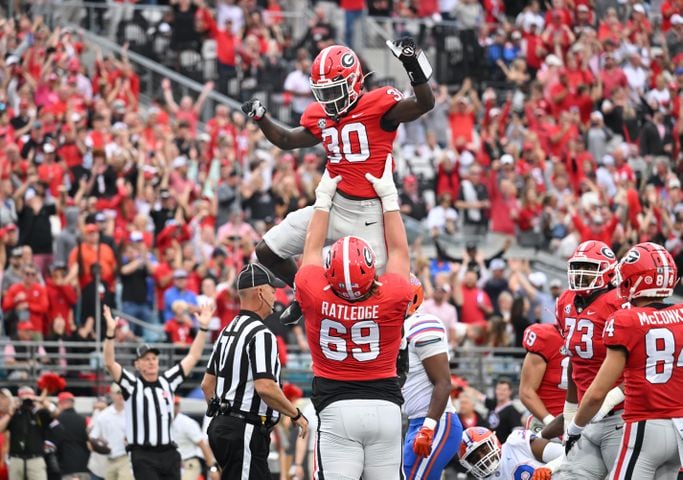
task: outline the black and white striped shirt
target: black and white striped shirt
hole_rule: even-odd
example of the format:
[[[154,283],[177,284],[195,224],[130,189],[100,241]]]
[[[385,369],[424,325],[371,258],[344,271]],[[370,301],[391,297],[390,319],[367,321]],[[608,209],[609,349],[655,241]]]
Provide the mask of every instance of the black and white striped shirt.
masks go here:
[[[180,364],[176,364],[159,376],[156,382],[148,382],[123,368],[119,383],[125,402],[126,438],[128,446],[165,446],[173,443],[172,426],[174,414],[174,393],[186,378]]]
[[[228,400],[233,408],[242,412],[263,416],[269,421],[276,422],[279,418],[279,413],[268,406],[259,396],[254,388],[254,379],[270,378],[279,384],[280,372],[281,368],[278,356],[276,337],[253,312],[242,310],[229,325],[224,328],[214,345],[214,349],[207,365],[207,373],[216,376],[216,390],[215,395],[223,401]]]

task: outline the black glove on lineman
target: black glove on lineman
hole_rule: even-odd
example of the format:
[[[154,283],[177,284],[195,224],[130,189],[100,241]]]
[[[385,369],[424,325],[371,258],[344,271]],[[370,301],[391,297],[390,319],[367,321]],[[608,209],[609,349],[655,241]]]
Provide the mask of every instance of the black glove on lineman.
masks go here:
[[[241,107],[242,111],[249,117],[254,119],[258,121],[264,116],[267,111],[266,107],[261,104],[260,100],[253,98],[243,103]]]
[[[567,434],[567,437],[565,441],[565,455],[568,455],[572,448],[581,437],[581,434],[573,435],[571,435]]]
[[[386,44],[395,56],[401,61],[411,80],[413,86],[428,82],[431,76],[433,71],[428,59],[422,50],[417,47],[414,39],[408,37],[393,41],[387,40]]]

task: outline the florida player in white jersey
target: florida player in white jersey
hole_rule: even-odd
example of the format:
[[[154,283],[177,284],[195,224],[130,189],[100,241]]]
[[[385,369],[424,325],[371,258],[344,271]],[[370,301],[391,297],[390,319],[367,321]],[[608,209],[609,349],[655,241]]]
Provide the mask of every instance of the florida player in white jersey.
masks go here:
[[[404,326],[408,352],[409,368],[402,390],[405,403],[403,409],[410,422],[404,443],[403,456],[404,470],[407,480],[439,480],[445,467],[457,452],[461,441],[462,425],[449,399],[451,388],[447,334],[443,323],[434,315],[415,312],[422,302],[424,296],[422,286],[415,276],[411,274],[411,284],[414,294]]]
[[[569,450],[576,441],[579,446],[583,440],[579,438],[586,425],[594,415],[617,379],[624,375],[626,396],[624,416],[623,440],[615,463],[611,468],[610,480],[664,480],[675,479],[680,468],[683,454],[683,320],[683,304],[664,304],[663,300],[672,295],[677,278],[677,267],[669,252],[660,245],[648,242],[636,245],[628,251],[617,267],[618,290],[623,299],[631,303],[631,308],[617,311],[608,319],[603,336],[607,351],[606,358],[597,376],[584,396],[574,420],[567,430],[569,437],[566,444]]]
[[[283,150],[310,147],[321,143],[326,151],[328,161],[326,167],[332,177],[342,176],[331,212],[326,241],[331,243],[346,235],[359,235],[368,242],[376,254],[378,272],[383,273],[386,260],[382,208],[372,185],[365,178],[366,172],[378,177],[382,175],[386,158],[392,153],[396,131],[400,123],[413,121],[433,108],[435,99],[428,81],[433,71],[425,55],[409,37],[395,42],[387,42],[391,51],[403,64],[413,85],[415,96],[404,98],[399,89],[392,87],[383,87],[367,92],[363,90],[364,77],[358,56],[348,47],[336,45],[323,49],[314,60],[311,69],[311,88],[317,102],[309,105],[303,114],[299,126],[291,129],[285,128],[272,121],[259,101],[254,99],[244,103],[241,110],[255,120],[269,141]],[[310,206],[291,213],[278,225],[269,230],[255,249],[259,261],[285,282],[292,286],[297,269],[292,257],[302,254],[306,229],[313,212]],[[284,323],[296,322],[300,316],[298,304],[294,302],[281,317]]]
[[[550,480],[556,462],[562,458],[563,449],[560,444],[551,442],[538,436],[529,430],[514,430],[508,437],[502,448],[494,432],[482,427],[470,427],[464,431],[459,452],[460,462],[470,474],[481,480]]]
[[[392,162],[388,157],[382,179],[369,176],[383,205],[385,231],[388,253],[386,272],[376,278],[375,258],[371,247],[361,238],[347,236],[334,243],[323,262],[322,256],[335,187],[339,177],[332,180],[326,171],[317,189],[313,216],[308,228],[301,268],[295,278],[296,296],[303,310],[314,375],[312,400],[319,418],[316,453],[317,479],[324,480],[396,480],[402,478],[401,459],[401,393],[398,381],[396,364],[405,316],[412,298],[409,277],[410,260],[406,234],[397,204],[397,193],[392,176]]]
[[[557,321],[565,338],[565,349],[570,358],[570,374],[568,380],[567,400],[563,410],[565,428],[569,425],[580,401],[600,368],[606,354],[602,333],[607,319],[612,313],[620,309],[623,303],[611,282],[615,274],[616,258],[613,252],[604,242],[588,241],[580,244],[568,262],[568,277],[569,289],[558,298],[556,309]],[[623,381],[619,378],[615,382],[600,415],[605,418],[593,422],[586,430],[583,442],[574,449],[557,471],[553,479],[568,480],[603,480],[616,459],[621,437],[623,402],[623,394],[619,386]]]

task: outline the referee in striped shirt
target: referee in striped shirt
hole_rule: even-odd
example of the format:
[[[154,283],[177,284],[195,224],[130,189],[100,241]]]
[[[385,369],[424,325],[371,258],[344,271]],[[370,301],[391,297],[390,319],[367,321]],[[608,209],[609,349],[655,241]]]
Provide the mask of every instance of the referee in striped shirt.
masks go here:
[[[203,304],[199,314],[195,314],[199,325],[199,329],[187,355],[177,364],[162,373],[159,372],[158,350],[145,344],[137,347],[134,365],[139,376],[124,368],[115,360],[114,345],[114,337],[116,322],[109,309],[105,304],[104,309],[107,330],[103,349],[104,365],[121,388],[125,403],[126,440],[135,479],[147,480],[166,479],[181,480],[181,459],[172,434],[172,424],[174,416],[174,393],[200,359],[208,330],[208,325],[214,310],[212,304]]]
[[[217,461],[221,468],[223,480],[261,480],[271,478],[267,462],[270,444],[270,433],[282,414],[290,416],[300,430],[300,437],[307,432],[308,422],[301,412],[285,396],[280,387],[280,366],[275,335],[264,325],[263,320],[272,313],[275,300],[275,289],[286,285],[259,263],[245,265],[239,274],[237,282],[241,310],[228,326],[223,329],[214,346],[201,387],[209,404],[207,415],[213,417],[208,428],[209,442]]]

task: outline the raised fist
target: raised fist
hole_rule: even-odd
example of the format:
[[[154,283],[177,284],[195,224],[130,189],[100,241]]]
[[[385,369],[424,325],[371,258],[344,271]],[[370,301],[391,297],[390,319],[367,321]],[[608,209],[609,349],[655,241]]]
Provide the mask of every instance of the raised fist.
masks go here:
[[[386,44],[392,52],[397,58],[403,62],[408,59],[416,57],[418,48],[413,38],[409,37],[406,37],[401,39],[392,41],[388,40],[387,39]]]
[[[242,111],[249,117],[254,119],[258,121],[264,116],[267,110],[258,99],[253,98],[243,103],[241,107]]]

